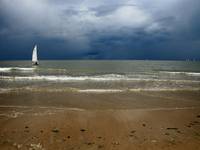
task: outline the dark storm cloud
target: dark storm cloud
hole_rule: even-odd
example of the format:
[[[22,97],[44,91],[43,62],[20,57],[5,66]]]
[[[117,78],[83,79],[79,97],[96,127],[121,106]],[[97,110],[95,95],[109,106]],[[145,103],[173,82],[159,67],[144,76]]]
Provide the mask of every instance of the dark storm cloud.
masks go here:
[[[29,58],[30,50],[34,43],[38,43],[41,50],[40,57],[48,59],[70,58],[113,59],[175,59],[200,58],[200,20],[198,19],[200,14],[200,1],[196,0],[170,0],[166,1],[160,0],[110,0],[112,1],[102,0],[93,1],[85,0],[34,0],[1,0],[0,3],[0,59],[8,59],[12,54],[12,59],[17,58],[22,59]]]

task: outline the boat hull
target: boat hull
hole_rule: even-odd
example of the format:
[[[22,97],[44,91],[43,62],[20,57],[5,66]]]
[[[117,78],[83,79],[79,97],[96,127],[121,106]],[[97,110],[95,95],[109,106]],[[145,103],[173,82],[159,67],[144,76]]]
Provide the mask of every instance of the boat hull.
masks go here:
[[[33,63],[31,64],[36,66],[40,64],[37,62],[31,62]]]

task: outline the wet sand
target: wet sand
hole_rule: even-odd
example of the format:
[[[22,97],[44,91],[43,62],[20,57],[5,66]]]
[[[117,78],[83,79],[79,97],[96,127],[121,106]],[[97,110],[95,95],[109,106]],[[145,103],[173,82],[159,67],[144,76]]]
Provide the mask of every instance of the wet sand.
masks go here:
[[[143,92],[103,93],[88,93],[66,92],[32,92],[22,91],[18,92],[0,93],[0,149],[33,149],[38,150],[42,149],[51,150],[59,149],[74,150],[95,150],[97,149],[116,150],[149,149],[147,150],[172,149],[184,150],[192,149],[196,150],[200,149],[200,91],[185,91],[151,92]]]

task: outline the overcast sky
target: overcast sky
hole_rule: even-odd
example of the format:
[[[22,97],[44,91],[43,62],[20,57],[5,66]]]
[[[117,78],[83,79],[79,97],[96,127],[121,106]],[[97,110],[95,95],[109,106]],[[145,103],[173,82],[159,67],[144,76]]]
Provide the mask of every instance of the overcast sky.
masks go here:
[[[200,59],[200,0],[0,0],[0,59],[30,59],[34,44],[38,44],[39,50],[39,58],[42,59],[194,59]]]

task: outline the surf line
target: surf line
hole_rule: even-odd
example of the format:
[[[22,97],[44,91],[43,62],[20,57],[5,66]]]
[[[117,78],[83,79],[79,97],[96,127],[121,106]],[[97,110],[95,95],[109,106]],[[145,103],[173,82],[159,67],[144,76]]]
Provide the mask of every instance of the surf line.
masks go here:
[[[141,108],[133,109],[134,110],[138,111],[136,110],[141,111],[163,111],[161,110],[165,111],[178,110],[189,110],[200,109],[200,107],[173,107],[165,108],[161,107],[159,108],[143,108],[139,109]]]
[[[46,106],[30,106],[16,105],[0,105],[0,108],[15,108],[28,109],[32,109],[36,108],[43,109],[50,109],[65,110],[69,110],[80,111],[84,111],[85,109],[80,108],[66,107],[60,107],[48,106],[50,107]]]
[[[81,111],[85,111],[87,109],[68,107],[58,107],[48,106],[50,107],[44,106],[30,106],[14,105],[0,105],[0,108],[20,108],[25,109],[30,108],[32,109],[36,108],[43,109],[50,109],[65,110]],[[165,108],[162,107],[158,108],[140,108],[124,109],[105,109],[109,111],[110,110],[119,110],[119,111],[123,110],[127,111],[128,110],[145,111],[158,111],[165,110],[163,111],[178,110],[189,110],[200,109],[200,107],[173,107]],[[97,110],[102,110],[100,109],[94,109]],[[90,110],[89,108],[88,110]]]

